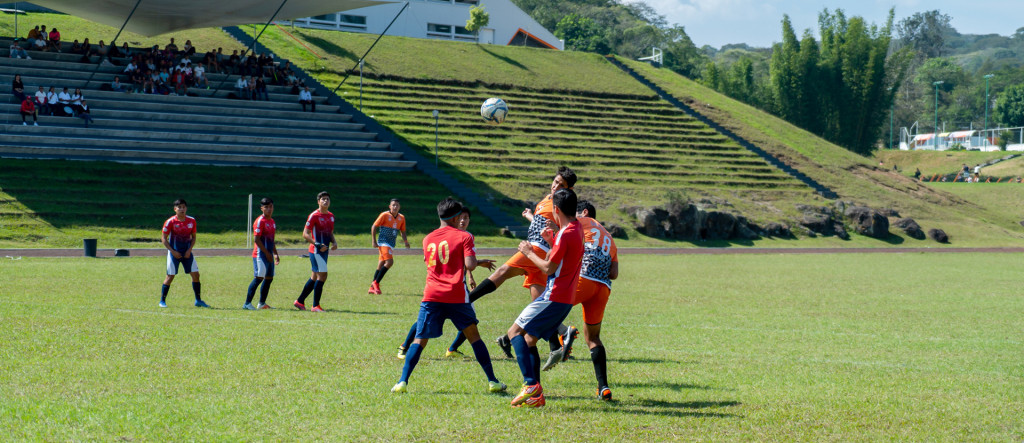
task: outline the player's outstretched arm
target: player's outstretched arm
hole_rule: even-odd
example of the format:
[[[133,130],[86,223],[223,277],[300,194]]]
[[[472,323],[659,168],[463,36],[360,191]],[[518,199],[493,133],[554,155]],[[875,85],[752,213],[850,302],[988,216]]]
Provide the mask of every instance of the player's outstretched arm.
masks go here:
[[[522,216],[532,223],[534,216],[532,212],[529,208],[525,208],[522,213]]]

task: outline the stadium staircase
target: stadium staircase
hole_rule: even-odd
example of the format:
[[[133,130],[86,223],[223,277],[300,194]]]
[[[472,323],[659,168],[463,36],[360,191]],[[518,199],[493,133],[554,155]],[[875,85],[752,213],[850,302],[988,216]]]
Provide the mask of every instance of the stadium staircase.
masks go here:
[[[820,195],[829,199],[835,199],[839,197],[834,191],[812,179],[776,157],[698,112],[618,60],[612,55],[607,55],[607,60],[656,93],[658,96],[697,120],[732,140],[778,169],[809,186]]]
[[[11,38],[0,40],[0,68],[1,119],[0,157],[119,161],[124,162],[315,168],[326,169],[412,170],[416,163],[406,159],[373,131],[318,96],[317,113],[302,112],[297,96],[290,94],[290,87],[268,86],[270,101],[248,101],[231,98],[237,76],[209,73],[210,89],[190,88],[196,96],[159,95],[105,91],[99,89],[124,70],[125,60],[113,60],[120,66],[101,66],[97,55],[84,64],[79,54],[30,51],[31,60],[8,58]],[[20,106],[10,93],[14,74],[21,74],[27,93],[34,94],[39,86],[82,90],[95,121],[87,129],[80,118],[39,115],[39,126],[23,126],[19,112]]]

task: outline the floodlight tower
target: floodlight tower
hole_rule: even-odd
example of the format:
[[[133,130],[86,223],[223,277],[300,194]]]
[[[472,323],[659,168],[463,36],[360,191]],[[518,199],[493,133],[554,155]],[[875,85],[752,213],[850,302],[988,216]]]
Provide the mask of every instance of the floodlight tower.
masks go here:
[[[939,135],[938,122],[938,102],[937,104],[938,96],[938,87],[944,83],[944,81],[935,81],[933,84],[935,88],[935,126],[934,146],[937,151],[938,147],[938,139]]]

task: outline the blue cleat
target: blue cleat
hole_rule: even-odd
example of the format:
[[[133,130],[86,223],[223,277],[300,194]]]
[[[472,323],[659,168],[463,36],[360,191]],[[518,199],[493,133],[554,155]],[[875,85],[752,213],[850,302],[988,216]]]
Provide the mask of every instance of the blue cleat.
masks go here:
[[[210,306],[203,301],[202,300],[198,300],[195,302],[195,306],[201,308],[209,308]]]
[[[164,308],[168,307],[167,306],[166,302],[163,300],[162,299],[159,303],[159,307]]]

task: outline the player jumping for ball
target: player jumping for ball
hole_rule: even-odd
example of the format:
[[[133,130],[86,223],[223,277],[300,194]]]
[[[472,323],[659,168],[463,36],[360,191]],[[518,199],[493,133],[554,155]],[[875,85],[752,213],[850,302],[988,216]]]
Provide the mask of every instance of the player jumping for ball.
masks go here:
[[[382,294],[379,284],[394,262],[392,251],[396,246],[398,233],[401,235],[406,248],[411,248],[406,236],[406,228],[405,217],[399,211],[401,206],[398,198],[392,198],[389,204],[389,210],[381,213],[371,227],[371,242],[373,247],[379,249],[379,262],[371,284],[368,293],[378,295]],[[377,232],[379,228],[379,236]]]
[[[540,233],[552,247],[544,258],[533,250],[533,245],[525,240],[519,244],[519,251],[547,277],[546,285],[542,293],[525,308],[507,333],[524,379],[524,385],[521,391],[511,402],[512,406],[540,407],[546,405],[540,380],[540,358],[536,345],[540,338],[552,336],[569,313],[573,305],[578,286],[584,250],[584,236],[580,222],[576,218],[577,196],[571,189],[561,189],[554,193],[552,200],[554,220],[561,227],[556,235],[551,228],[546,228]]]
[[[476,325],[478,321],[472,306],[469,302],[469,291],[466,286],[465,275],[467,270],[471,271],[478,266],[473,238],[468,232],[458,229],[458,218],[462,211],[462,204],[449,197],[438,204],[437,211],[440,222],[440,227],[427,235],[422,242],[424,259],[427,268],[426,283],[418,317],[416,338],[407,353],[401,377],[391,390],[395,393],[406,393],[409,379],[429,339],[441,337],[444,320],[450,320],[458,330],[462,331],[470,342],[477,360],[487,377],[489,392],[501,392],[508,388],[495,377],[487,348],[480,338]]]
[[[179,263],[191,277],[196,307],[210,307],[201,298],[201,288],[199,270],[192,251],[196,241],[197,224],[194,218],[186,215],[187,209],[187,202],[183,199],[178,199],[173,202],[174,215],[164,222],[162,230],[162,243],[168,251],[166,270],[166,276],[161,289],[160,307],[167,308],[166,299],[170,285],[178,271]]]

